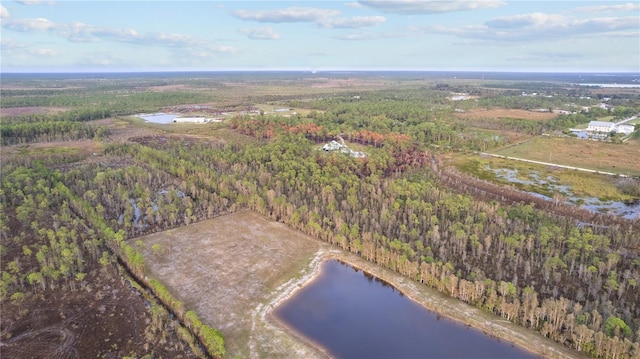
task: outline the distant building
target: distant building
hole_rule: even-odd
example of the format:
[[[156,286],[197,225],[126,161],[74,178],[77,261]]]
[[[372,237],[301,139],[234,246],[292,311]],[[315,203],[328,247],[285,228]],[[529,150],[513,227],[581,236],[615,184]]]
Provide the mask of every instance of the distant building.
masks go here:
[[[341,144],[334,140],[332,140],[332,141],[324,145],[322,149],[325,151],[335,151],[339,150],[343,147]]]
[[[210,121],[210,119],[203,117],[177,117],[174,119],[174,123],[206,123]]]
[[[622,133],[626,135],[629,135],[634,132],[635,128],[635,126],[633,125],[619,125],[617,126],[616,127],[616,132],[618,133]]]
[[[366,157],[366,154],[362,152],[354,151],[349,148],[346,146],[341,144],[334,140],[324,145],[322,148],[325,152],[334,152],[336,151],[342,153],[347,154],[353,157],[359,158],[363,158]]]
[[[598,132],[609,132],[614,131],[615,127],[615,124],[611,122],[595,121],[590,121],[590,122],[587,128],[587,131]]]

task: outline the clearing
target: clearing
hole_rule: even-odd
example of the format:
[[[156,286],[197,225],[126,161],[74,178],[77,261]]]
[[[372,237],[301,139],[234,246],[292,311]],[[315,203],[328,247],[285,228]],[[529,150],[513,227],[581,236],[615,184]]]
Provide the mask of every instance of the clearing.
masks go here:
[[[545,121],[557,117],[559,114],[548,112],[539,112],[517,109],[507,109],[497,108],[488,110],[484,109],[477,109],[464,112],[457,112],[455,113],[457,117],[468,119],[486,119],[509,118],[530,120],[541,121]]]
[[[177,299],[183,302],[187,310],[195,310],[204,323],[220,330],[224,335],[228,356],[281,358],[288,357],[293,353],[300,357],[312,358],[320,355],[266,321],[266,313],[269,303],[275,300],[287,281],[298,276],[303,269],[308,267],[326,245],[280,223],[269,220],[252,211],[242,211],[187,226],[134,239],[135,244],[141,247],[150,276],[159,279]]]

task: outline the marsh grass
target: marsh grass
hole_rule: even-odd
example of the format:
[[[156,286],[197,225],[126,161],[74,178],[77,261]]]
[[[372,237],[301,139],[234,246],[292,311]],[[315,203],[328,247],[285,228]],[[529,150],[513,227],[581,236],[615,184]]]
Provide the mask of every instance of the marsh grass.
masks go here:
[[[594,197],[604,201],[619,201],[630,200],[632,196],[624,192],[622,186],[617,185],[616,177],[573,170],[559,169],[547,166],[496,158],[473,156],[457,157],[454,162],[457,169],[464,173],[468,174],[483,180],[498,184],[514,187],[524,191],[533,192],[550,197],[559,192],[555,187],[559,186],[568,187],[573,194],[578,197]],[[497,174],[502,169],[515,171],[515,180],[531,182],[531,184],[512,181]]]
[[[573,192],[576,196],[583,197],[594,197],[604,201],[623,201],[633,198],[624,193],[615,185],[615,177],[569,170],[557,171],[554,175],[558,178],[559,182],[571,186]]]

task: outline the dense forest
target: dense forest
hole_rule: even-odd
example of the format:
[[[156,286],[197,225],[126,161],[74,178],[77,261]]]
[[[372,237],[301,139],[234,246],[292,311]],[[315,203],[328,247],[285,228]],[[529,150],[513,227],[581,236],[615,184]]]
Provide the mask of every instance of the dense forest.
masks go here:
[[[117,91],[97,88],[83,100],[59,91],[3,90],[2,107],[33,106],[74,106],[74,110],[48,115],[2,116],[2,146],[39,142],[92,139],[100,144],[100,154],[81,160],[75,158],[4,156],[2,160],[1,209],[2,271],[0,294],[5,307],[18,308],[24,303],[54,289],[81,290],[108,267],[120,265],[130,273],[133,283],[149,287],[162,307],[173,312],[183,324],[176,329],[195,352],[214,357],[225,356],[224,341],[219,331],[202,324],[195,314],[173,298],[160,282],[144,279],[144,261],[140,253],[125,241],[142,235],[189,224],[243,209],[250,209],[468,303],[540,333],[546,337],[597,358],[640,358],[640,223],[594,215],[590,225],[582,226],[570,214],[541,210],[533,202],[488,200],[455,190],[441,179],[440,156],[451,152],[494,148],[514,141],[512,132],[529,135],[562,129],[595,118],[594,112],[560,116],[548,121],[498,120],[503,132],[496,132],[496,119],[467,123],[453,117],[454,107],[446,98],[450,91],[434,86],[415,89],[324,94],[312,100],[276,96],[273,103],[306,108],[310,114],[293,116],[240,114],[196,136],[159,131],[115,141],[117,129],[92,121],[174,105],[208,101],[208,95],[194,92],[136,93],[121,101]],[[570,93],[534,100],[494,89],[479,89],[482,100],[473,106],[501,106],[505,108],[547,108],[566,103]],[[337,138],[368,154],[363,158],[320,150],[323,144]],[[614,115],[625,116],[640,108],[639,96],[618,99],[626,106]]]

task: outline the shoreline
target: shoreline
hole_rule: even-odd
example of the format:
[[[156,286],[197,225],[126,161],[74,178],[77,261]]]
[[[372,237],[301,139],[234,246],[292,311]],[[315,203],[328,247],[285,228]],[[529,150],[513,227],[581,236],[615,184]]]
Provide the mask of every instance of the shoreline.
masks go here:
[[[485,335],[505,341],[526,351],[545,358],[558,358],[581,359],[589,357],[542,336],[536,332],[518,325],[459,300],[441,293],[436,290],[418,282],[413,281],[399,274],[363,259],[351,253],[335,250],[321,250],[315,256],[307,267],[302,272],[302,277],[286,282],[278,288],[276,297],[260,310],[262,320],[274,325],[291,337],[309,347],[324,358],[331,358],[330,353],[321,345],[302,335],[276,317],[273,313],[275,308],[295,295],[298,290],[311,283],[322,274],[322,264],[326,261],[335,259],[387,282],[412,301],[433,312],[457,323],[480,331]]]

